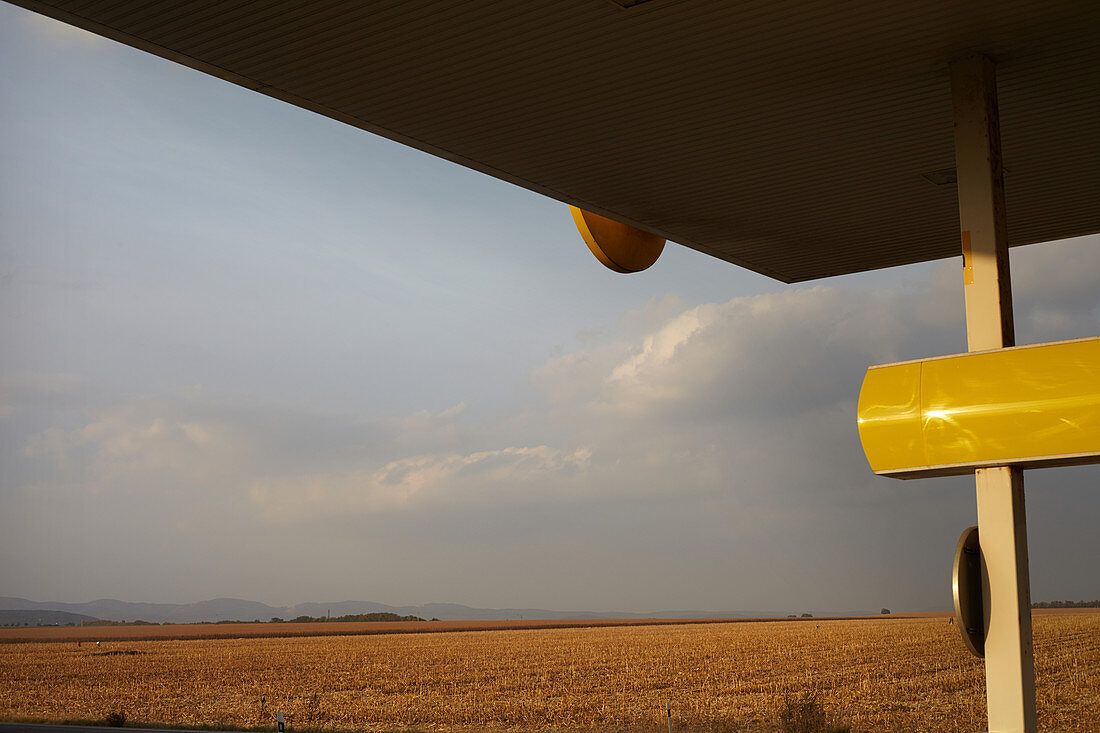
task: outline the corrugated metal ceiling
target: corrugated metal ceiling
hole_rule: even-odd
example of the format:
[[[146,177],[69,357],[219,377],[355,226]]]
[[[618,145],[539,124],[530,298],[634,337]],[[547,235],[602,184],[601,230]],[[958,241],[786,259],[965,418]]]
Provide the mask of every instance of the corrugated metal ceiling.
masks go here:
[[[27,7],[596,212],[649,229],[679,243],[788,282],[947,257],[959,252],[955,187],[933,185],[921,175],[954,165],[947,63],[954,55],[977,49],[998,61],[1010,243],[1023,244],[1100,231],[1100,3],[1014,1],[943,2],[652,0],[625,10],[605,0],[497,1],[254,2],[107,0],[17,0]]]

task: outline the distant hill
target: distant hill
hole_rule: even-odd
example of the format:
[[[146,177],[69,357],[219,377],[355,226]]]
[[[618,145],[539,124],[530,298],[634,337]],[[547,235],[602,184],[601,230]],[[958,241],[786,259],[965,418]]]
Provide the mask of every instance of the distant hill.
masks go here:
[[[0,610],[0,627],[21,626],[61,626],[71,624],[77,625],[82,623],[100,620],[91,616],[63,611],[47,610]]]
[[[749,616],[745,614],[683,610],[636,613],[596,611],[560,611],[532,608],[515,608],[495,609],[470,607],[458,604],[435,603],[416,606],[394,606],[368,601],[344,601],[329,603],[304,603],[289,607],[276,607],[257,602],[231,598],[221,598],[188,604],[163,604],[135,603],[109,599],[101,599],[85,603],[40,602],[14,597],[0,597],[0,608],[16,611],[55,611],[112,621],[131,621],[139,620],[156,623],[186,623],[232,621],[267,621],[274,618],[292,619],[301,616],[320,617],[383,613],[443,620],[494,620],[543,619],[566,620],[671,618],[736,618]],[[751,616],[786,615],[777,613],[752,613]]]
[[[272,607],[261,603],[238,599],[222,598],[188,604],[161,604],[137,603],[108,599],[101,599],[85,603],[38,602],[20,598],[0,597],[0,609],[62,611],[112,621],[128,621],[141,620],[156,623],[182,623],[211,622],[235,620],[248,621],[257,620],[266,621],[275,616],[286,616],[289,609]]]

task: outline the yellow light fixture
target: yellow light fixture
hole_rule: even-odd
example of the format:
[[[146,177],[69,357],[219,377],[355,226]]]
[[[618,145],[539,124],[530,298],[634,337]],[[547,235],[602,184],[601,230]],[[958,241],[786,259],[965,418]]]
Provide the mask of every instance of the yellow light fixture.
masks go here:
[[[1005,465],[1032,467],[1100,463],[1100,338],[1018,347],[871,367],[865,377],[857,409],[859,434],[867,458],[874,473],[901,478],[911,478],[968,473],[979,467]]]
[[[570,210],[577,228],[588,247],[601,263],[613,271],[621,273],[633,273],[647,269],[657,260],[664,248],[665,239],[639,229],[599,215],[570,206]]]

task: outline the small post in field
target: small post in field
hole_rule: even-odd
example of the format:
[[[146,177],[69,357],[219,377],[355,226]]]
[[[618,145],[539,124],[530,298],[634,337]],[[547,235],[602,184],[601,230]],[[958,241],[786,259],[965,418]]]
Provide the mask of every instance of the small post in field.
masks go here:
[[[277,711],[277,727],[278,733],[285,733],[284,716],[283,711]]]
[[[666,700],[666,710],[667,714],[668,724],[669,733],[672,733],[672,727],[671,706],[671,702]]]

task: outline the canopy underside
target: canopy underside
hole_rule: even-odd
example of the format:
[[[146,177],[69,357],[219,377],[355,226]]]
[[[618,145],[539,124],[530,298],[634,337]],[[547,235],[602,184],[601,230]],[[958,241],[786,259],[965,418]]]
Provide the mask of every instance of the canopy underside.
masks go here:
[[[623,222],[783,281],[792,282],[953,256],[959,252],[948,60],[964,52],[981,51],[997,61],[1010,244],[1017,245],[1100,232],[1100,42],[1100,3],[1003,0],[992,2],[730,2],[726,0],[652,0],[624,9],[607,0],[416,2],[254,2],[107,0],[16,0],[25,7]]]

